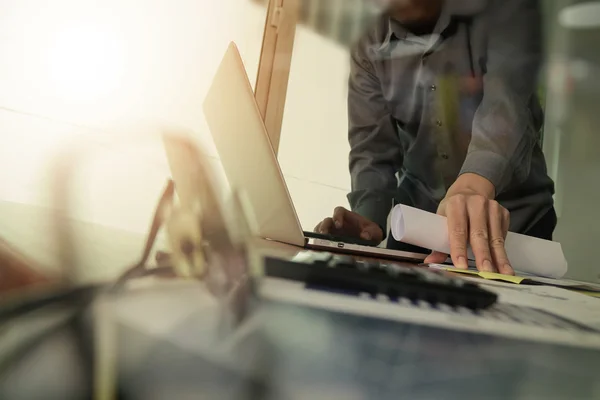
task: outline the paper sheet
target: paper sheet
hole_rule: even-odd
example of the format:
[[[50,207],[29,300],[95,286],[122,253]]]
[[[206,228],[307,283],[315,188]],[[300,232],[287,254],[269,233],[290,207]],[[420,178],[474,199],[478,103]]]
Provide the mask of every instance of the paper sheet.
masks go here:
[[[560,278],[565,275],[568,267],[560,243],[549,241],[509,232],[505,244],[507,254],[512,265],[515,270],[551,278]],[[399,241],[449,254],[450,250],[446,218],[441,216],[404,205],[398,205],[393,209],[391,217],[391,229],[393,237]],[[470,259],[475,259],[470,249],[468,255]]]
[[[483,288],[493,291],[499,296],[498,302],[536,308],[595,329],[600,329],[600,300],[589,296],[557,287],[549,286],[522,286],[493,281],[484,283],[478,282]]]
[[[499,298],[498,304],[483,312],[473,313],[466,310],[459,311],[444,307],[432,308],[425,302],[414,303],[406,301],[393,302],[379,296],[373,297],[350,296],[337,293],[306,289],[304,283],[272,278],[266,278],[260,287],[261,296],[269,300],[286,302],[336,312],[366,316],[373,318],[406,322],[419,325],[433,326],[447,329],[529,340],[536,342],[556,343],[574,346],[600,348],[600,335],[592,331],[588,332],[544,326],[522,322],[509,316],[520,316],[523,311],[526,317],[528,310],[512,310],[508,305],[531,307],[585,326],[596,330],[600,329],[600,300],[555,287],[533,286],[523,286],[495,281],[485,281],[481,286],[498,294]],[[497,318],[489,313],[506,315],[506,318]],[[469,280],[478,278],[464,277]]]

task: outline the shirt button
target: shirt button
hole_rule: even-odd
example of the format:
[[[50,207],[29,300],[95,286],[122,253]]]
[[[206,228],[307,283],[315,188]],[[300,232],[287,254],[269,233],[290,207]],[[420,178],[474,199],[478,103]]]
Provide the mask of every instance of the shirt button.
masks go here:
[[[442,159],[447,160],[449,159],[449,155],[446,153],[442,153],[441,155]]]
[[[443,122],[439,120],[435,120],[437,121],[435,122],[438,127],[440,127],[444,124],[441,123]]]
[[[436,91],[437,89],[436,85],[431,85],[430,90],[432,91]]]

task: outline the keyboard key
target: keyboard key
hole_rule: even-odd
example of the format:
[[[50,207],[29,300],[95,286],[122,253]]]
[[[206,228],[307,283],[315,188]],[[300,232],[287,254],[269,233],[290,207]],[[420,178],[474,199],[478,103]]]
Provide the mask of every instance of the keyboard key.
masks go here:
[[[366,262],[360,262],[356,264],[356,268],[358,272],[365,274],[371,273],[372,272],[374,268],[376,268],[378,267],[373,265],[373,264]]]
[[[390,297],[384,294],[378,294],[376,297],[377,300],[383,302],[390,302]]]
[[[352,256],[344,255],[335,255],[329,260],[328,264],[330,267],[339,268],[355,268],[356,266],[356,262]]]
[[[334,256],[330,253],[322,252],[312,252],[311,260],[312,264],[328,264],[329,262],[333,257]]]
[[[414,268],[410,268],[402,266],[395,264],[388,264],[385,266],[388,276],[389,276],[395,279],[399,279],[399,278],[411,280],[419,280],[418,274]]]

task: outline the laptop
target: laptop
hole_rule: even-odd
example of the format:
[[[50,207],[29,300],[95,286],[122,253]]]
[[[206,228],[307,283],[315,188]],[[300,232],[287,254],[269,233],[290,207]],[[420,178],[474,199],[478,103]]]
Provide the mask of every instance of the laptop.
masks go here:
[[[362,240],[349,240],[303,231],[284,178],[256,103],[251,85],[238,50],[235,44],[231,42],[218,69],[203,105],[205,116],[230,186],[242,191],[249,202],[256,222],[257,233],[263,238],[298,246],[315,249],[392,259],[422,261],[427,254],[396,251],[372,246]]]

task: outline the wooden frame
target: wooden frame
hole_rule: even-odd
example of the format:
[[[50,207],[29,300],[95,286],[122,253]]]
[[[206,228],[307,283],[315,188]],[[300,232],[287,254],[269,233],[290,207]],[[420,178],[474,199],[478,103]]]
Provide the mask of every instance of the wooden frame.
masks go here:
[[[269,0],[258,72],[255,89],[255,97],[274,150],[277,155],[279,146],[286,97],[298,14],[298,0]]]

